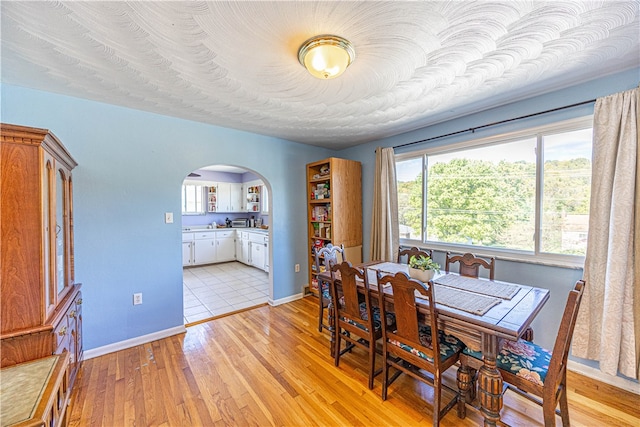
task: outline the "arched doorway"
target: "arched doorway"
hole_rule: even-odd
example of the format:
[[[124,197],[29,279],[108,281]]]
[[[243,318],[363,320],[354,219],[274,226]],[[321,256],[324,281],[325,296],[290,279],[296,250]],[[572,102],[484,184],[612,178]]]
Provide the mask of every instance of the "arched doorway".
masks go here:
[[[186,177],[182,186],[182,224],[184,321],[186,326],[266,304],[273,298],[272,280],[269,265],[271,257],[270,230],[271,218],[269,184],[259,174],[242,167],[223,165],[212,165],[195,170]]]

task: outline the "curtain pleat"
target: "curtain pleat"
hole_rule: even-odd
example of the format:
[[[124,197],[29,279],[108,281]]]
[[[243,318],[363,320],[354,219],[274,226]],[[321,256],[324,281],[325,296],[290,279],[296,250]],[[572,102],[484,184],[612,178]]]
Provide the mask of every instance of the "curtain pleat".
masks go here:
[[[385,148],[377,147],[376,152],[376,167],[375,172],[372,217],[370,251],[370,260],[394,261],[398,250],[399,240],[397,189],[395,166],[395,160],[393,148]]]
[[[638,99],[640,92],[636,89],[597,99],[594,110],[592,178],[589,228],[584,273],[586,288],[573,337],[572,355],[598,361],[602,372],[612,375],[622,374],[631,378],[638,378],[639,355],[638,350],[638,326],[639,322],[638,283],[636,276],[638,269],[638,243],[640,231],[638,227],[639,182],[638,173],[639,157],[638,146],[639,136]]]

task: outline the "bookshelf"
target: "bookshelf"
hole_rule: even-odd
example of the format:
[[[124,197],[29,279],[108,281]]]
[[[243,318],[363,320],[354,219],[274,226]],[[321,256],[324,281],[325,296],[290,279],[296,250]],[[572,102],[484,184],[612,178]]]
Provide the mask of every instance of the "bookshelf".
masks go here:
[[[309,291],[317,296],[318,283],[313,248],[321,248],[330,243],[334,245],[344,245],[346,258],[354,264],[362,262],[362,202],[361,163],[354,161],[334,157],[307,164],[307,196],[308,206],[307,213],[308,217],[309,265]]]

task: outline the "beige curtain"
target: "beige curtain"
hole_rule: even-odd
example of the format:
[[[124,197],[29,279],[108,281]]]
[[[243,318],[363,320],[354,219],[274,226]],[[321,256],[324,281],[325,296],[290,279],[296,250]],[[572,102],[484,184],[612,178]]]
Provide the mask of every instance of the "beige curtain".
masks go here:
[[[584,271],[586,285],[584,297],[577,321],[573,339],[572,352],[575,356],[599,361],[601,371],[611,375],[622,374],[631,378],[638,378],[639,355],[638,350],[640,315],[638,308],[638,241],[640,237],[637,221],[640,188],[638,181],[639,152],[638,147],[640,90],[636,89],[601,98],[596,101],[594,112],[592,177],[589,230]]]
[[[397,188],[395,168],[395,161],[393,148],[385,148],[377,147],[376,152],[376,163],[374,183],[374,190],[370,250],[370,260],[395,261],[397,254],[399,243]]]

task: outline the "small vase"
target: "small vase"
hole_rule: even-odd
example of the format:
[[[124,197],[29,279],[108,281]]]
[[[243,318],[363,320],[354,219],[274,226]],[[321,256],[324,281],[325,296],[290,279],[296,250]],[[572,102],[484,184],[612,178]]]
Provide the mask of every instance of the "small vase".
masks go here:
[[[435,274],[435,270],[424,270],[418,269],[411,267],[409,267],[409,274],[411,278],[419,280],[423,282],[427,282],[433,278]]]

